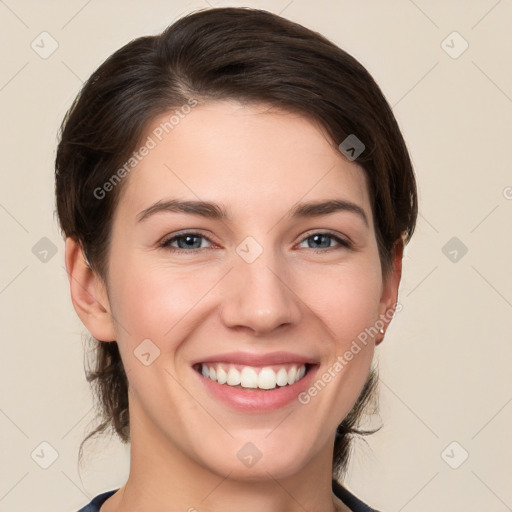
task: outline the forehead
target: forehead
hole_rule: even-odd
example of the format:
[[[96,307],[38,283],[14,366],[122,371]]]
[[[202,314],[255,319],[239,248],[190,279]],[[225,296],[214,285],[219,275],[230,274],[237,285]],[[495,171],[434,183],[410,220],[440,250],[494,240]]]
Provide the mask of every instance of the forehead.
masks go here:
[[[213,200],[259,214],[263,208],[289,207],[301,200],[343,198],[356,202],[371,215],[366,178],[363,168],[344,158],[320,125],[302,114],[273,109],[264,104],[243,104],[233,101],[216,101],[181,110],[178,108],[157,117],[148,125],[138,147],[148,147],[131,172],[123,188],[121,204],[131,209],[143,209],[149,202],[168,197]]]

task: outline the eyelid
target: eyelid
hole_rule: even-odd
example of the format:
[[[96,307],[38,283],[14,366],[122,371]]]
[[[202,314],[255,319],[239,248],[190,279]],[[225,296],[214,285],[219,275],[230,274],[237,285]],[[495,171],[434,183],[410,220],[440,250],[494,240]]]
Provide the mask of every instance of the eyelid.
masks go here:
[[[166,248],[169,244],[177,238],[185,237],[187,235],[201,237],[207,240],[211,243],[215,244],[211,237],[198,230],[184,229],[186,230],[179,231],[173,234],[164,236],[157,244],[160,247]],[[192,252],[192,251],[179,249],[180,248],[172,248],[177,251]]]

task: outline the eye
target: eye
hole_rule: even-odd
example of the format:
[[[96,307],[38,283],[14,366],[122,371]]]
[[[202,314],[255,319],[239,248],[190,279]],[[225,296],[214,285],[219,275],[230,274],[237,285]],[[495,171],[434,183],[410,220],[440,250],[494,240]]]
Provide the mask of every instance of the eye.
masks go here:
[[[304,238],[302,244],[304,241],[313,240],[313,244],[318,244],[328,249],[336,249],[336,247],[327,246],[321,241],[326,240],[329,245],[329,240],[333,240],[337,242],[339,246],[347,248],[351,248],[352,246],[350,242],[332,233],[328,232],[319,232],[311,234],[305,238]],[[327,252],[324,250],[315,250],[315,252]],[[308,248],[316,249],[316,247],[310,247]]]
[[[203,249],[206,247],[203,247],[201,241],[197,242],[197,241],[202,239],[207,241],[211,243],[209,239],[203,235],[199,233],[193,232],[186,232],[171,237],[165,240],[159,244],[160,247],[169,249],[176,252],[194,252],[193,249]],[[178,247],[170,245],[177,241]]]

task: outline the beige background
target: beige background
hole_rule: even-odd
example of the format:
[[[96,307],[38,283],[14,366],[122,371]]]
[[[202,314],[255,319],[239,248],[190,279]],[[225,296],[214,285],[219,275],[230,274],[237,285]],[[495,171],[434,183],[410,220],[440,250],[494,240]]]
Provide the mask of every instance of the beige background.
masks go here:
[[[394,109],[411,152],[419,184],[420,212],[416,234],[406,251],[400,299],[402,306],[377,353],[381,378],[381,417],[385,427],[365,442],[358,442],[347,485],[357,496],[384,512],[478,511],[499,512],[512,509],[512,444],[510,440],[512,413],[512,276],[511,270],[512,238],[512,67],[512,5],[510,0],[446,1],[404,0],[382,1],[292,1],[209,2],[211,6],[240,5],[266,8],[322,33],[360,60],[379,83]],[[114,440],[86,444],[84,468],[77,468],[78,444],[92,425],[92,400],[83,370],[82,326],[72,309],[63,262],[63,245],[54,216],[53,171],[57,127],[83,82],[109,54],[137,36],[157,33],[186,12],[208,5],[202,1],[68,1],[0,0],[0,35],[2,62],[0,73],[1,145],[0,225],[2,237],[0,284],[2,359],[0,407],[0,511],[74,512],[97,494],[123,485],[128,473],[128,450]],[[59,43],[56,51],[44,60],[30,45],[45,30]],[[46,470],[39,465],[51,462],[52,448],[59,456]],[[453,58],[464,46],[464,39],[470,46],[457,58]],[[55,245],[57,253],[43,253]],[[46,39],[45,49],[51,49],[51,39]],[[462,256],[461,243],[469,250]]]

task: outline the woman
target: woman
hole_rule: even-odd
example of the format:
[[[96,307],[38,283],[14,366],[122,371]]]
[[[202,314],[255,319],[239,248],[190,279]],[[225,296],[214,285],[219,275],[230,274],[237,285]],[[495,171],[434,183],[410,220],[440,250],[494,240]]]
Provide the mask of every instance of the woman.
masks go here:
[[[96,343],[97,366],[87,377],[95,384],[104,422],[86,438],[112,427],[123,442],[130,442],[130,475],[124,486],[98,496],[81,511],[128,512],[139,510],[257,511],[372,511],[342,484],[354,435],[363,412],[375,402],[377,375],[371,361],[397,306],[403,248],[413,234],[417,213],[416,183],[408,153],[395,119],[380,90],[366,70],[348,54],[318,34],[266,11],[241,8],[217,8],[190,13],[157,36],[137,38],[113,54],[88,80],[64,120],[56,160],[57,212],[66,242],[66,261],[73,306]]]

